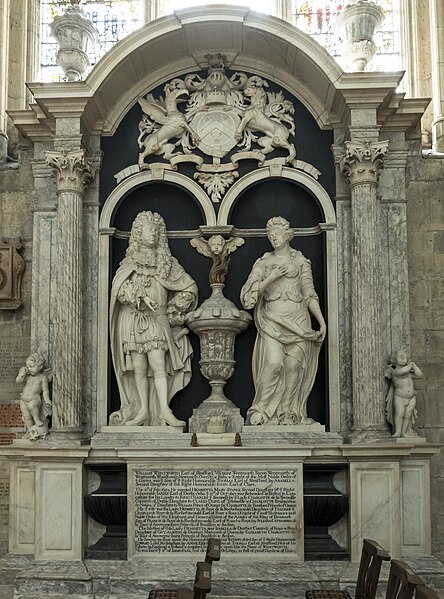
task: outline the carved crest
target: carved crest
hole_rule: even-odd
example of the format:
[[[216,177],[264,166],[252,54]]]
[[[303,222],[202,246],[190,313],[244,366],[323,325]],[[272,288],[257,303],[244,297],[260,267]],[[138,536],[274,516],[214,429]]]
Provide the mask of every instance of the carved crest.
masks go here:
[[[268,82],[257,75],[251,76],[239,71],[228,77],[225,71],[225,56],[218,54],[208,56],[208,76],[204,78],[197,74],[186,75],[183,79],[175,78],[164,87],[165,95],[157,98],[150,94],[138,100],[144,114],[139,124],[140,133],[137,141],[140,149],[139,169],[150,169],[152,164],[145,162],[149,156],[158,155],[169,163],[168,168],[175,168],[182,162],[193,162],[196,166],[195,178],[209,193],[213,202],[219,202],[223,194],[239,175],[236,169],[241,159],[256,159],[261,166],[265,163],[267,155],[277,148],[287,150],[287,156],[277,160],[281,163],[291,164],[297,153],[291,139],[295,134],[294,111],[292,103],[284,97],[283,92],[270,92]],[[221,161],[237,147],[240,149],[226,162]],[[212,162],[206,161],[202,155],[212,158]],[[185,106],[179,110],[180,104]]]

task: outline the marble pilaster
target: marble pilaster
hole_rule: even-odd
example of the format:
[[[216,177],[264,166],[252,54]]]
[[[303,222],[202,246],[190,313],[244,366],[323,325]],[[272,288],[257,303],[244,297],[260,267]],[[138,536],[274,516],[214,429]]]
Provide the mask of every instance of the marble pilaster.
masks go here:
[[[390,142],[390,151],[384,162],[384,169],[380,178],[379,189],[381,196],[381,215],[382,279],[382,288],[381,295],[383,299],[381,312],[383,320],[382,325],[383,334],[382,338],[384,359],[388,359],[391,353],[401,347],[410,352],[410,324],[408,271],[407,214],[407,203],[405,195],[405,171],[407,159],[407,151],[399,148],[403,143],[403,136],[398,140],[393,135]]]
[[[47,365],[52,368],[53,360],[52,344],[53,340],[53,317],[55,309],[56,287],[55,272],[54,268],[57,244],[57,210],[55,194],[47,193],[54,185],[51,170],[40,156],[32,162],[32,170],[34,178],[34,204],[35,208],[33,217],[32,294],[33,300],[31,308],[31,351],[40,353],[45,357]]]
[[[346,147],[345,155],[341,162],[341,169],[348,179],[351,189],[351,302],[353,421],[353,433],[358,441],[386,435],[382,381],[380,297],[379,223],[380,215],[377,189],[378,175],[388,148],[388,142],[350,141],[345,143]]]
[[[54,373],[53,396],[53,432],[71,433],[75,435],[82,435],[82,357],[83,327],[82,264],[83,202],[84,187],[95,175],[84,150],[47,152],[46,159],[49,165],[53,167],[57,183],[58,207],[57,256],[58,261],[56,313],[54,329],[54,352],[53,367]]]

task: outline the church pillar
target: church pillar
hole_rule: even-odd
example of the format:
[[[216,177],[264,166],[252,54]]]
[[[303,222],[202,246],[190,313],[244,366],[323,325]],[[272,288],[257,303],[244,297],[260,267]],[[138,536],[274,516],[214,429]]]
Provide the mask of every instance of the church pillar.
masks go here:
[[[82,435],[82,348],[83,334],[82,261],[83,197],[86,184],[93,178],[94,172],[84,150],[80,149],[72,151],[65,150],[46,152],[46,161],[54,170],[57,183],[58,208],[57,213],[58,226],[57,239],[57,263],[56,290],[57,296],[54,329],[53,368],[54,375],[53,392],[53,425],[52,432],[70,434],[75,437]]]
[[[7,110],[18,110],[25,109],[31,98],[25,83],[35,81],[38,70],[40,23],[40,0],[25,0],[18,2],[9,0],[9,68],[7,80],[8,89],[7,93],[8,101]],[[18,144],[17,131],[11,124],[7,132],[10,139],[10,148]]]
[[[431,80],[432,58],[430,44],[424,44],[422,40],[430,38],[430,0],[401,0],[400,5],[401,28],[400,32],[401,40],[401,55],[403,59],[402,67],[406,72],[400,84],[401,90],[406,92],[409,97],[427,98],[432,96],[432,84]],[[422,129],[424,143],[430,143],[433,117],[433,107],[431,103],[422,117]]]
[[[348,179],[351,190],[351,253],[352,363],[353,415],[353,436],[360,440],[369,439],[386,434],[382,384],[383,362],[381,357],[380,278],[379,220],[380,216],[377,188],[378,174],[388,149],[388,142],[350,141],[345,143],[346,151],[341,164],[341,169]]]
[[[7,117],[6,113],[8,88],[7,84],[8,78],[7,74],[8,60],[8,45],[9,23],[9,0],[0,0],[0,40],[3,40],[0,44],[0,163],[6,159],[7,153],[7,136],[6,131]]]
[[[144,13],[145,23],[148,23],[165,15],[166,11],[165,0],[145,0],[144,9]]]
[[[274,5],[274,10],[273,15],[278,17],[291,23],[292,21],[292,4],[291,0],[274,0],[273,7]]]
[[[433,100],[434,112],[434,120],[432,124],[432,147],[435,152],[444,152],[444,0],[431,0],[430,20],[431,28],[432,62],[433,66],[432,71]]]

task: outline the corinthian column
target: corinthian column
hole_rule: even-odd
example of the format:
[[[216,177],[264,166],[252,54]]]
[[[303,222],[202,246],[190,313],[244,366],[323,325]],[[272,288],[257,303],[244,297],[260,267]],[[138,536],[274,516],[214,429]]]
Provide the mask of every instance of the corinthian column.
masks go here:
[[[70,433],[74,436],[81,436],[82,430],[82,249],[83,194],[86,184],[93,178],[94,173],[83,149],[74,151],[46,152],[46,160],[49,166],[53,167],[57,182],[58,209],[57,214],[58,227],[56,293],[56,312],[54,326],[53,367],[54,378],[53,387],[53,432]]]
[[[379,205],[377,195],[378,174],[388,149],[388,142],[354,142],[346,142],[346,151],[341,163],[341,169],[348,179],[351,189],[351,263],[352,295],[351,299],[352,343],[353,428],[354,437],[358,440],[363,440],[386,434],[383,392],[382,394],[383,362],[381,353],[380,287],[379,230]]]

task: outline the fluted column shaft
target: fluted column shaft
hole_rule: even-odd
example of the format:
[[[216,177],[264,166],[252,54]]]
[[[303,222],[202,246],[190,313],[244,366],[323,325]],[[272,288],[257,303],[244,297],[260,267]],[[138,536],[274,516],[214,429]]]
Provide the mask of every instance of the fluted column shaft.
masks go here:
[[[165,0],[145,0],[144,7],[145,19],[145,23],[148,23],[165,15],[166,13]]]
[[[353,416],[353,432],[385,431],[384,403],[382,392],[382,381],[383,363],[381,353],[380,282],[379,237],[379,205],[377,195],[378,172],[382,165],[383,158],[387,152],[388,142],[346,142],[346,151],[340,167],[347,177],[351,188],[351,226],[352,230],[351,259],[352,296],[351,300],[352,342],[352,356]]]
[[[83,303],[82,292],[82,245],[83,197],[85,185],[94,175],[92,169],[83,149],[78,151],[47,152],[46,157],[48,164],[53,167],[57,182],[58,208],[57,212],[58,228],[56,294],[56,313],[54,325],[53,370],[53,432],[82,434],[82,326],[83,320],[82,307]]]
[[[291,0],[274,0],[273,6],[274,10],[274,16],[276,16],[291,23],[293,15],[292,14],[292,4]]]

